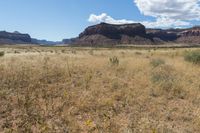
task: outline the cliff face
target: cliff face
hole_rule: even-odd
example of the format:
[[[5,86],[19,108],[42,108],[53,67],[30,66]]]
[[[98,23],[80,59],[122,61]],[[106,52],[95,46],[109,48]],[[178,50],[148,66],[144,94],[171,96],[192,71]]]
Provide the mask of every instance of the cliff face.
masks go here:
[[[121,35],[125,35],[132,36],[132,37],[137,35],[141,36],[145,36],[146,33],[145,28],[143,25],[139,24],[134,24],[118,25],[114,25],[105,23],[101,23],[101,24],[93,26],[86,28],[84,32],[79,35],[79,38],[90,35],[99,34],[107,37],[111,39],[120,39]]]
[[[159,29],[148,29],[146,30],[149,37],[150,38],[154,39],[155,40],[157,38],[163,41],[167,42],[171,41],[175,41],[178,37],[177,33],[174,31],[170,31]]]
[[[96,45],[110,45],[125,44],[129,44],[137,41],[139,44],[144,42],[144,40],[150,42],[151,42],[146,33],[145,27],[142,25],[138,23],[133,24],[117,25],[110,24],[104,23],[102,23],[97,25],[91,26],[85,29],[79,36],[74,43],[76,45],[87,45],[91,46]],[[139,39],[140,38],[142,39]]]
[[[11,33],[4,31],[0,31],[0,43],[3,44],[24,44],[28,43],[27,44],[31,43],[31,39],[30,35],[26,34],[22,34],[17,32]]]
[[[192,28],[186,29],[178,33],[178,37],[179,36],[176,41],[176,42],[180,43],[195,44],[200,44],[200,27],[194,27]]]
[[[192,44],[196,43],[200,44],[200,27],[197,27],[185,29],[164,29],[166,30],[160,29],[146,29],[142,24],[136,23],[132,24],[116,25],[104,23],[100,23],[100,24],[95,25],[87,28],[80,34],[78,38],[75,39],[72,43],[73,45],[88,46],[107,46],[111,45],[136,44],[143,45],[154,44],[152,45],[160,44],[164,44],[168,42],[179,43],[187,43]]]

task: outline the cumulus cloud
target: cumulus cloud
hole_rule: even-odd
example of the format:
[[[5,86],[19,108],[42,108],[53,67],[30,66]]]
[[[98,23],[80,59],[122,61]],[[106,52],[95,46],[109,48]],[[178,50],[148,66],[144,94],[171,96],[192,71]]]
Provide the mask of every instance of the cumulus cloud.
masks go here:
[[[159,18],[155,21],[152,22],[148,21],[137,21],[122,19],[115,19],[105,13],[103,13],[99,15],[91,14],[88,20],[90,22],[95,23],[104,22],[112,24],[118,24],[135,23],[140,23],[144,25],[149,28],[158,27],[178,27],[187,26],[191,24],[188,22],[177,20],[176,21],[171,19],[166,18],[162,17],[164,18]]]
[[[199,0],[134,0],[135,3],[138,8],[142,14],[149,16],[152,16],[158,18],[162,18],[164,17],[169,19],[180,20],[200,20],[200,11]]]
[[[142,14],[146,16],[150,16],[155,18],[155,21],[145,21],[139,22],[143,24],[147,27],[174,27],[182,27],[192,25],[191,21],[195,20],[198,21],[200,20],[200,0],[133,0],[136,5],[141,13]],[[133,20],[119,19],[115,19],[105,13],[103,13],[99,15],[91,14],[88,20],[90,22],[96,23],[99,22],[105,22],[114,24],[133,23],[138,22]]]
[[[113,18],[105,13],[103,13],[99,15],[91,14],[88,20],[90,22],[96,23],[100,22],[104,22],[113,24],[117,24],[130,23],[135,23],[135,21],[123,19],[117,20]]]

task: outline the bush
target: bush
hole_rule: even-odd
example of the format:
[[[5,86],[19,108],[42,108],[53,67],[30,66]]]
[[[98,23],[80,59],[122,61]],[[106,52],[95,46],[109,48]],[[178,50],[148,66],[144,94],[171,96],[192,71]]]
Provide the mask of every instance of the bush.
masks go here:
[[[0,51],[0,57],[2,57],[6,54],[5,53],[4,51]]]
[[[153,59],[153,61],[152,59],[150,63],[153,67],[157,67],[166,63],[165,62],[163,59]]]
[[[118,66],[119,64],[119,60],[115,55],[113,58],[112,56],[109,60],[112,66]]]
[[[196,50],[198,51],[191,51],[186,53],[185,56],[185,60],[191,62],[195,64],[200,64],[200,50]]]

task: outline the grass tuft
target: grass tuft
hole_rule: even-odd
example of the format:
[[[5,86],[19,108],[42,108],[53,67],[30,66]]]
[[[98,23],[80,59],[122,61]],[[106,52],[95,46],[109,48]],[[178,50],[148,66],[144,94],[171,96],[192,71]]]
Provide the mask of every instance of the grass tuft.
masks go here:
[[[160,58],[156,59],[152,59],[150,62],[150,63],[153,67],[157,67],[166,63],[165,62],[163,59],[158,59]]]
[[[185,56],[185,60],[193,63],[194,64],[200,64],[200,50],[198,50],[194,51],[186,52]]]
[[[109,58],[110,64],[113,66],[118,66],[119,65],[119,61],[118,57],[114,56],[114,57]]]
[[[2,57],[6,54],[5,53],[4,51],[0,51],[0,57]]]

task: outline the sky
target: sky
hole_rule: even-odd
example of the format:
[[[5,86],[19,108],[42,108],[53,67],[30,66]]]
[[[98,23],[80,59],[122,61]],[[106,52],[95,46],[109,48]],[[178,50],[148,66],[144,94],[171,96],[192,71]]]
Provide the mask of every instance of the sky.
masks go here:
[[[80,32],[81,32],[88,26],[103,22],[114,24],[135,23],[140,23],[144,24],[147,28],[174,28],[191,27],[199,24],[200,20],[200,0],[1,0],[0,11],[0,31],[6,30],[10,32],[17,31],[30,34],[32,38],[45,39],[55,41],[59,41],[65,38],[77,37]]]

